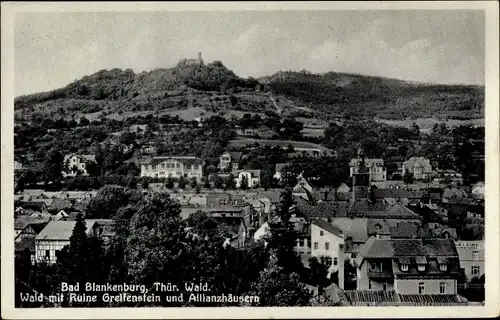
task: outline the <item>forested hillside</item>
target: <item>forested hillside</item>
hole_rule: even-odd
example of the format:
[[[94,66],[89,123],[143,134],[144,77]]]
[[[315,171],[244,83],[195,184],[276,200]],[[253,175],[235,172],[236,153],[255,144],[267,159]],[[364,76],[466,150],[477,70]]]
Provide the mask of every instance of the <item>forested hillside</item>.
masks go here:
[[[418,84],[392,79],[332,72],[321,74],[314,74],[304,71],[302,72],[280,72],[272,76],[258,79],[270,87],[272,91],[298,100],[309,105],[320,113],[345,115],[350,116],[365,116],[389,119],[423,118],[475,119],[484,117],[484,88],[479,86]]]
[[[128,112],[134,116],[146,112],[168,113],[173,111],[197,108],[215,113],[234,111],[261,113],[278,111],[290,116],[304,116],[330,121],[335,118],[350,117],[373,117],[398,120],[422,118],[455,119],[475,119],[484,117],[484,87],[417,84],[394,79],[330,72],[323,74],[313,74],[309,72],[280,72],[270,77],[242,79],[218,61],[205,65],[185,65],[180,63],[174,68],[135,73],[131,69],[123,70],[119,69],[103,70],[76,81],[60,89],[15,98],[16,120],[31,120],[34,115],[68,119],[90,114],[96,117],[104,117]]]

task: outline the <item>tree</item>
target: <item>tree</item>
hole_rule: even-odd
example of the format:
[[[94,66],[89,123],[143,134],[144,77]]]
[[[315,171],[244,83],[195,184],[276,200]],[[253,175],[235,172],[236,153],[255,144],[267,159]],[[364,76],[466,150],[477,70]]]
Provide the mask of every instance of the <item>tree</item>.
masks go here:
[[[323,263],[318,260],[317,257],[311,257],[309,260],[309,268],[311,269],[312,273],[312,283],[318,287],[318,293],[322,293],[323,289],[327,284],[328,267]]]
[[[231,173],[225,180],[225,189],[234,189],[236,188],[236,184],[234,180],[234,177]]]
[[[404,183],[409,184],[413,183],[414,178],[412,173],[408,170],[405,170],[405,172],[403,176],[403,179]]]
[[[278,264],[278,260],[274,254],[271,254],[271,257],[266,268],[261,272],[258,280],[252,284],[249,294],[259,296],[259,302],[252,304],[256,306],[273,306],[277,307],[284,306],[308,306],[312,297],[312,293],[299,283],[299,277],[297,273],[287,274],[282,267]]]
[[[197,184],[197,179],[194,177],[193,176],[190,180],[190,185],[192,188],[196,188]]]
[[[90,200],[87,210],[87,216],[94,219],[101,218],[109,218],[115,215],[119,208],[129,205],[132,205],[140,200],[141,196],[138,191],[132,190],[116,185],[106,185],[97,192],[95,197]]]
[[[249,185],[249,183],[248,179],[246,175],[243,175],[240,182],[240,189],[244,189],[242,190],[248,189]]]
[[[277,209],[276,216],[269,222],[270,232],[265,238],[268,244],[269,250],[274,250],[280,266],[284,268],[284,271],[289,273],[294,272],[300,272],[303,268],[302,263],[294,248],[298,236],[293,224],[289,222],[295,206],[291,189],[288,188],[280,194],[280,202]]]
[[[86,165],[85,168],[89,176],[94,177],[96,177],[100,175],[100,168],[96,162],[94,161],[86,161]]]
[[[87,118],[83,117],[81,119],[80,117],[79,124],[81,126],[86,126],[90,125],[90,122]]]
[[[214,187],[214,188],[218,189],[222,189],[224,186],[224,181],[219,175],[215,174],[212,179]]]
[[[166,188],[171,189],[174,187],[175,180],[173,178],[169,177],[166,179],[165,186]]]
[[[262,172],[262,180],[261,178],[262,183],[262,187],[264,187],[267,191],[267,189],[275,186],[273,166],[269,165],[267,165]]]
[[[188,183],[187,179],[183,178],[185,177],[180,177],[178,182],[178,186],[180,189],[184,189]]]
[[[99,243],[88,238],[87,233],[87,227],[85,222],[81,213],[76,216],[76,222],[70,240],[69,247],[65,247],[60,253],[58,260],[63,279],[68,283],[73,284],[79,283],[82,288],[86,282],[90,282],[99,283],[105,273],[103,266],[102,252]],[[85,306],[85,303],[72,303],[71,306]]]
[[[45,184],[60,179],[62,174],[63,168],[63,157],[61,153],[56,149],[52,148],[48,153],[42,165],[42,171],[44,176]]]

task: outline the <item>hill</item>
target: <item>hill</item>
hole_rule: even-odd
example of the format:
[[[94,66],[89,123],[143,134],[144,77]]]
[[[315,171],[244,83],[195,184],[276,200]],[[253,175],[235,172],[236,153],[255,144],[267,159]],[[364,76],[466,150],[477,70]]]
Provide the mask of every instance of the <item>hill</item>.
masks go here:
[[[227,117],[234,116],[240,117],[245,112],[262,114],[269,112],[316,121],[330,121],[344,117],[373,117],[396,120],[423,118],[452,119],[475,119],[484,117],[484,87],[459,85],[452,86],[412,83],[395,79],[331,72],[320,74],[313,74],[309,72],[280,72],[267,77],[242,79],[218,61],[205,65],[182,60],[176,67],[136,73],[130,69],[124,70],[119,69],[103,70],[78,80],[62,88],[46,92],[17,97],[14,101],[16,120],[30,120],[35,117],[70,118],[85,116],[91,119],[101,117],[127,117],[154,113],[200,115],[189,110],[205,110],[207,114],[223,114]]]
[[[352,116],[364,116],[388,119],[423,118],[476,119],[484,117],[484,87],[467,85],[439,85],[408,82],[395,79],[333,72],[317,74],[304,71],[302,72],[279,72],[272,76],[260,78],[260,82],[267,84],[274,93],[281,94],[310,106],[319,112]]]

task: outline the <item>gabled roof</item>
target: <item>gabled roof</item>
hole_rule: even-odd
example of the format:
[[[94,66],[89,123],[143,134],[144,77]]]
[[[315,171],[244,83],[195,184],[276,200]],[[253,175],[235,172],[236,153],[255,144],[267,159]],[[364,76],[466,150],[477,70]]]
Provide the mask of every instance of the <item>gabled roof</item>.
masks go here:
[[[185,165],[201,165],[205,162],[200,158],[199,158],[192,156],[162,156],[160,157],[156,157],[143,159],[140,163],[141,164],[146,164],[155,165],[162,162],[169,160],[174,160],[180,162]]]
[[[414,238],[418,236],[419,227],[415,224],[412,223],[400,222],[397,227],[390,227],[390,232],[391,238],[401,238],[410,239]]]
[[[230,156],[231,157],[231,161],[238,161],[240,160],[242,156],[242,152],[227,152]]]
[[[361,242],[365,242],[368,238],[368,219],[364,218],[355,218],[353,219],[345,217],[341,217],[339,218],[333,218],[332,224],[339,228],[343,233],[346,238],[351,236],[352,241],[360,243]]]
[[[335,202],[320,202],[316,205],[311,205],[303,201],[297,201],[297,208],[299,212],[307,218],[326,218],[341,217],[345,217],[348,206],[348,204],[339,203]]]
[[[70,158],[73,157],[77,157],[84,160],[91,161],[96,161],[95,155],[88,155],[76,154],[72,153],[74,154],[65,155],[64,157],[64,161],[66,161]]]
[[[410,257],[422,256],[427,257],[436,257],[438,256],[458,258],[458,253],[452,239],[430,239],[426,240],[414,239],[376,239],[375,237],[371,237],[361,248],[357,257],[356,258],[356,263],[359,267],[365,258],[397,258],[405,256]]]
[[[76,221],[63,221],[50,221],[46,226],[36,237],[37,240],[69,240],[73,232]],[[85,222],[87,233],[90,234],[95,223],[99,223],[101,225],[111,224],[113,220],[107,219],[86,219]]]
[[[369,235],[377,234],[382,235],[389,235],[391,234],[389,226],[385,220],[381,219],[368,219],[367,222],[367,231]]]
[[[324,220],[318,219],[319,220],[315,220],[312,224],[326,231],[339,237],[343,237],[343,233],[342,230],[329,223],[325,222]]]

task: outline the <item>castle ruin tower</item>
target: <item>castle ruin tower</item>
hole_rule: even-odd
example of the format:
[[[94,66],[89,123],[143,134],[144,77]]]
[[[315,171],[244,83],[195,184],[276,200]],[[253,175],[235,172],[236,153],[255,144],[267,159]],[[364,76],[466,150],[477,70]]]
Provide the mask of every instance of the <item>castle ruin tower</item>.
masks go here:
[[[203,65],[202,54],[200,51],[198,54],[198,63],[200,66]]]

